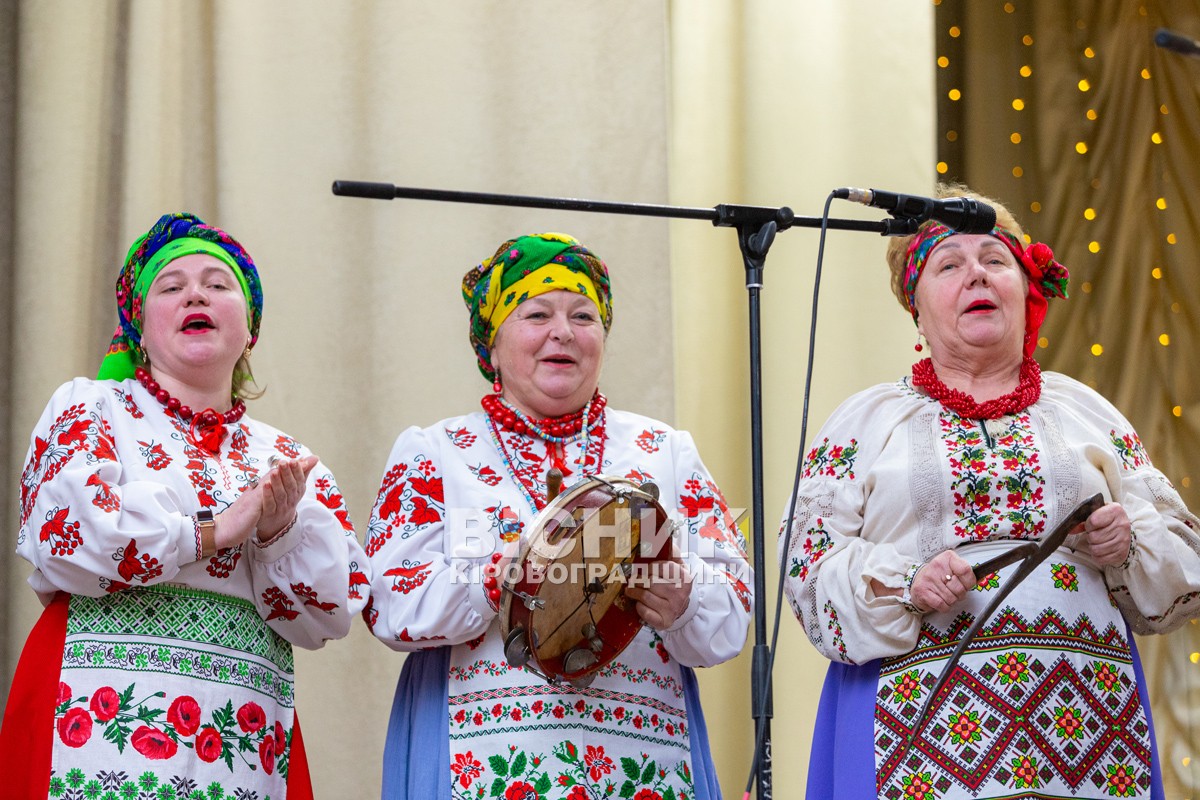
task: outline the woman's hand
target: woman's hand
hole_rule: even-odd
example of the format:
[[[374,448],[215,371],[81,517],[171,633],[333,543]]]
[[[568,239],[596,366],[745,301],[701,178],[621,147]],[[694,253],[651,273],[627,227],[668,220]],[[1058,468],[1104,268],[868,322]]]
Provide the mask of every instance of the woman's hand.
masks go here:
[[[1118,566],[1126,561],[1132,539],[1131,523],[1123,507],[1119,503],[1109,502],[1092,513],[1083,524],[1083,530],[1085,534],[1089,552],[1100,566]]]
[[[977,580],[970,564],[952,550],[948,549],[943,551],[917,571],[910,589],[911,603],[921,611],[947,611],[965,596],[967,592],[976,586]]]
[[[669,558],[649,564],[649,574],[644,578],[635,575],[625,589],[626,596],[635,601],[638,615],[648,625],[658,630],[668,629],[684,612],[688,605],[693,579],[676,553]]]
[[[257,522],[257,536],[260,541],[268,541],[292,523],[296,516],[296,507],[305,494],[307,477],[319,459],[314,454],[298,459],[282,459],[271,468],[255,489],[261,492],[261,515]]]

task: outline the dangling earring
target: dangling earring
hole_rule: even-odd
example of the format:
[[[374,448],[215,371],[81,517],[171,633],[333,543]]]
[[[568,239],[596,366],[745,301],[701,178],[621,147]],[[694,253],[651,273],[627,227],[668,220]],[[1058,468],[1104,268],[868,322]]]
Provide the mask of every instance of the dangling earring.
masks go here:
[[[248,361],[251,355],[251,347],[249,343],[245,347],[243,353],[243,359]]]
[[[914,350],[917,352],[921,352],[924,348],[921,341],[922,335],[918,332],[917,340],[914,346]]]
[[[500,375],[499,370],[495,370],[495,376],[492,387],[493,389],[493,393],[498,396],[502,393],[502,387]]]

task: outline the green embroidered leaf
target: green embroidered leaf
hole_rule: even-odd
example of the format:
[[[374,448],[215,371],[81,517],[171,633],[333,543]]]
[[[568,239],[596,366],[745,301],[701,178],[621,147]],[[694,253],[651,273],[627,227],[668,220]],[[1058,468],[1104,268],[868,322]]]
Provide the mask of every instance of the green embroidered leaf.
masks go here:
[[[524,771],[527,764],[527,758],[524,752],[520,752],[515,757],[510,768],[510,776],[515,777],[521,775]]]
[[[488,757],[489,764],[493,772],[501,778],[508,777],[508,765],[506,760],[502,757],[498,755],[493,755]]]
[[[641,768],[637,761],[628,757],[621,757],[621,762],[622,770],[626,777],[633,781],[639,780],[641,772]]]
[[[543,773],[535,782],[535,790],[539,796],[544,797],[548,794],[552,787],[551,779],[547,773]]]
[[[124,710],[128,708],[132,705],[132,702],[135,684],[131,683],[125,690],[120,693],[119,699],[120,709]]]
[[[656,762],[651,759],[646,765],[641,775],[641,783],[647,785],[651,785],[656,775],[657,769]]]
[[[673,788],[667,787],[662,794],[663,800],[676,800],[676,796]]]
[[[619,792],[619,797],[628,799],[633,797],[636,789],[635,783],[631,780],[628,780],[623,783]]]
[[[505,781],[501,778],[496,778],[493,782],[491,786],[489,795],[492,797],[499,797],[503,795],[506,787]],[[489,762],[493,758],[498,758],[494,756],[489,758]]]

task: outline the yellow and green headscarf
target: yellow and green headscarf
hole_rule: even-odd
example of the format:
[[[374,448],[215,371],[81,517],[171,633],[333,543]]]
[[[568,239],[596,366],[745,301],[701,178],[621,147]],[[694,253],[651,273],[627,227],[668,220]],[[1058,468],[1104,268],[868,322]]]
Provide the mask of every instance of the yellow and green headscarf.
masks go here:
[[[544,233],[523,236],[504,242],[492,257],[466,273],[462,286],[463,299],[470,313],[470,340],[477,357],[479,370],[489,381],[496,378],[490,359],[496,331],[518,305],[528,299],[555,290],[565,290],[582,294],[596,304],[606,332],[611,328],[612,318],[611,287],[607,268],[601,260],[571,236],[557,233]]]
[[[168,263],[183,256],[201,253],[211,255],[229,266],[237,279],[247,303],[248,326],[251,336],[251,347],[257,340],[262,317],[263,297],[257,269],[243,246],[223,230],[206,224],[200,218],[188,213],[164,214],[148,232],[133,243],[128,252],[116,283],[116,295],[119,323],[98,374],[99,379],[123,380],[133,377],[136,367],[145,361],[141,347],[142,317],[145,298],[155,278]]]

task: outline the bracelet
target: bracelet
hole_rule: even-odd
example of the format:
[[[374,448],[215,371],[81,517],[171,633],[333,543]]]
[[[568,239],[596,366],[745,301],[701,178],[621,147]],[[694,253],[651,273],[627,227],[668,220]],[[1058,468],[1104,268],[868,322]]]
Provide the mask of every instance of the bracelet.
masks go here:
[[[288,524],[265,540],[260,540],[256,533],[254,540],[257,547],[265,548],[279,540],[283,536],[296,524],[299,515],[294,515],[292,519]]]
[[[197,545],[197,561],[210,557],[216,553],[215,538],[215,531],[216,525],[214,515],[211,509],[201,509],[194,515]]]
[[[908,611],[918,614],[927,613],[918,607],[912,602],[911,591],[915,576],[924,565],[922,564],[913,564],[906,572],[904,578],[904,588],[899,600],[900,604]]]

